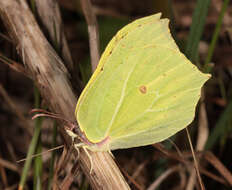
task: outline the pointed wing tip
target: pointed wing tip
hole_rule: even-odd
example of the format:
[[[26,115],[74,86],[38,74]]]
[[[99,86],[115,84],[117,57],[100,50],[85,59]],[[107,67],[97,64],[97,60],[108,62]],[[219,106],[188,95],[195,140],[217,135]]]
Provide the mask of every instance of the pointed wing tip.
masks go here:
[[[204,83],[209,80],[212,76],[211,74],[207,73],[205,73],[201,72],[202,76],[204,79]]]

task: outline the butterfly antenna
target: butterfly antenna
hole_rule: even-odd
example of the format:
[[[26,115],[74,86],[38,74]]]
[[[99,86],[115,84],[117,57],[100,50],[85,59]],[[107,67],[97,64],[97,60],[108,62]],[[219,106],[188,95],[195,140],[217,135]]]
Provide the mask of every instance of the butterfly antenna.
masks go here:
[[[73,123],[70,121],[62,117],[61,115],[49,112],[45,110],[41,109],[33,109],[29,112],[32,114],[32,113],[37,113],[33,116],[32,119],[33,120],[39,117],[48,117],[56,119],[63,121],[69,125],[67,126],[70,126],[72,131],[73,127],[74,129]],[[36,112],[41,112],[39,113]]]
[[[55,114],[46,110],[38,108],[35,108],[31,110],[30,113],[30,114],[39,112],[48,114],[52,115],[56,115]]]
[[[35,114],[32,118],[32,120],[33,120],[39,117],[47,117],[54,118],[59,120],[64,121],[67,123],[69,123],[71,122],[65,119],[60,116],[51,114],[41,113],[37,113],[39,114]]]

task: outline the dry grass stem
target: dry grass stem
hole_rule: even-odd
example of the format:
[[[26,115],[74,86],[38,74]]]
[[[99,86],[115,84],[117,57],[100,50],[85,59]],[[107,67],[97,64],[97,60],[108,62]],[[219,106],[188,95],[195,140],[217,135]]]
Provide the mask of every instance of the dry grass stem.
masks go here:
[[[68,73],[61,60],[51,46],[47,41],[38,26],[25,0],[13,1],[15,0],[10,0],[8,1],[0,1],[0,15],[7,29],[16,45],[19,49],[19,53],[23,54],[24,64],[40,91],[41,95],[47,103],[48,107],[52,112],[61,114],[64,118],[68,118],[72,121],[75,121],[74,113],[76,102],[76,98],[68,79]],[[129,188],[122,175],[111,156],[105,152],[91,152],[91,156],[93,161],[93,167],[92,174],[89,173],[90,169],[89,159],[85,152],[80,149],[80,166],[87,177],[93,189],[108,189],[112,188],[117,189],[129,189]],[[62,126],[59,131],[67,146],[72,146],[71,138]],[[73,152],[77,155],[77,150]]]
[[[92,72],[94,72],[98,64],[99,58],[100,58],[99,51],[99,34],[97,21],[96,16],[92,8],[92,6],[90,0],[81,0],[82,9],[84,13],[88,26],[89,37],[90,51],[91,58]]]
[[[202,89],[200,105],[199,112],[199,117],[198,132],[197,141],[195,150],[198,151],[203,151],[209,135],[208,123],[207,114],[204,101],[204,89]],[[190,176],[187,185],[187,190],[193,190],[195,185],[196,185],[196,173],[194,167],[190,173]],[[200,162],[200,156],[198,159],[198,165]]]
[[[66,38],[64,32],[60,10],[57,1],[51,0],[35,0],[37,11],[41,21],[46,31],[47,31],[52,42],[59,54],[62,58],[63,59],[65,64],[69,70],[70,72],[73,68],[73,63]]]

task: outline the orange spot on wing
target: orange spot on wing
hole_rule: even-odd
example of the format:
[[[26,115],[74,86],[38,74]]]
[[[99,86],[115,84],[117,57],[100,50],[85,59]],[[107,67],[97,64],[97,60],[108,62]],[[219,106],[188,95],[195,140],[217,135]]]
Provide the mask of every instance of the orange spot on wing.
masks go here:
[[[139,87],[140,92],[144,94],[148,91],[147,90],[146,86],[143,85]]]

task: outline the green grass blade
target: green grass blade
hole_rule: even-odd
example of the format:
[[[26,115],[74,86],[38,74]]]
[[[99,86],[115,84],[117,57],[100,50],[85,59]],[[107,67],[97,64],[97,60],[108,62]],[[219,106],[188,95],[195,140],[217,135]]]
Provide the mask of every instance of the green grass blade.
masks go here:
[[[19,185],[19,189],[23,189],[25,184],[27,175],[31,165],[32,158],[31,158],[34,153],[35,153],[36,147],[37,146],[40,133],[41,129],[42,120],[41,118],[37,118],[35,121],[35,127],[34,134],[31,141],[28,152],[26,157],[26,161],[24,165],[20,181]],[[40,104],[40,96],[37,88],[35,88],[35,107],[38,108]]]
[[[224,135],[227,130],[228,126],[230,125],[232,121],[231,117],[232,111],[232,100],[227,106],[225,110],[221,115],[219,119],[209,137],[206,144],[205,148],[206,150],[210,149],[216,144],[220,137]],[[204,71],[206,72],[210,72],[212,68],[209,64],[211,61],[215,48],[218,38],[222,23],[224,15],[227,9],[228,5],[230,1],[228,0],[224,0],[222,7],[214,32],[213,37],[211,42],[206,60],[204,66]],[[222,94],[222,96],[225,100],[226,97],[226,93],[223,85],[222,80],[219,79],[219,86],[221,90]]]
[[[208,12],[208,8],[210,4],[211,0],[198,0],[197,3],[193,16],[192,25],[191,24],[190,34],[187,42],[187,46],[185,52],[186,56],[193,62],[196,62],[198,58],[198,47],[203,31],[207,14]]]
[[[42,159],[42,154],[41,156],[42,148],[41,135],[39,135],[38,141],[35,154],[39,154],[39,155],[35,157],[34,162],[34,179],[33,181],[34,185],[34,189],[37,190],[41,190],[42,188],[42,164],[43,166]]]
[[[231,114],[232,116],[232,101],[230,101],[230,102],[224,111],[221,115],[220,119],[219,119],[210,135],[206,144],[205,149],[206,150],[210,150],[216,143],[219,139],[220,137],[224,135],[225,131],[227,131],[228,125],[231,125],[232,119]]]
[[[55,158],[56,152],[54,151],[52,151],[52,156],[50,161],[49,172],[48,186],[48,190],[52,190],[53,181],[52,178],[53,180],[54,168]],[[52,148],[56,146],[57,129],[57,125],[55,121],[54,120],[53,131],[52,144]]]
[[[215,46],[217,42],[218,38],[222,23],[224,15],[227,9],[228,5],[230,1],[231,0],[224,0],[224,2],[222,6],[221,12],[220,12],[218,20],[214,31],[212,41],[211,41],[208,53],[204,66],[204,71],[206,72],[210,72],[212,68],[213,67],[210,67],[209,63],[210,63],[214,52]]]

